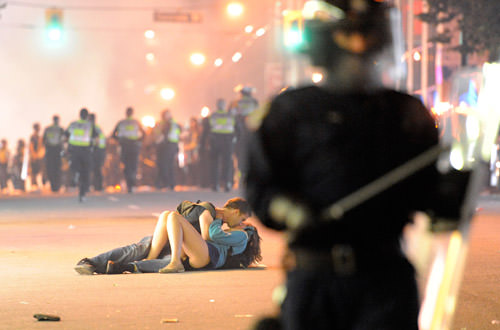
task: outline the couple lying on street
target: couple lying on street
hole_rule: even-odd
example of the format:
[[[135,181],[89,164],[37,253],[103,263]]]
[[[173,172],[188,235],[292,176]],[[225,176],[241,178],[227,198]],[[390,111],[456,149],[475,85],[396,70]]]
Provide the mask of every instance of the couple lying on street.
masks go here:
[[[160,215],[155,228],[153,236],[146,236],[137,243],[114,249],[91,258],[85,258],[79,261],[74,270],[83,275],[102,274],[117,274],[125,272],[138,273],[149,273],[153,272],[168,273],[179,273],[188,270],[207,270],[225,268],[246,268],[254,262],[261,262],[260,239],[256,227],[242,223],[251,215],[250,205],[244,199],[236,197],[228,200],[222,208],[218,208],[209,202],[196,202],[184,201],[178,205],[176,211],[165,211]],[[224,222],[228,228],[222,229]]]

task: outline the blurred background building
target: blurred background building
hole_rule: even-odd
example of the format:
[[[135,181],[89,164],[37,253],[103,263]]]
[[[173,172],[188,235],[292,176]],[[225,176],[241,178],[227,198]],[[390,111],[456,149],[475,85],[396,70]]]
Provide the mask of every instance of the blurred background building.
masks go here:
[[[235,86],[250,85],[255,88],[255,97],[263,102],[285,86],[321,81],[321,74],[301,65],[290,51],[295,41],[286,40],[289,30],[299,27],[291,15],[304,7],[306,0],[175,0],[166,2],[157,0],[44,0],[14,1],[0,0],[0,107],[1,111],[0,136],[12,141],[29,136],[31,123],[39,122],[45,127],[53,113],[59,113],[63,127],[76,117],[81,106],[99,114],[100,125],[108,134],[127,106],[134,106],[138,117],[150,116],[156,119],[163,108],[170,108],[174,117],[183,125],[192,116],[199,116],[203,108],[211,108],[217,98],[235,99]],[[400,10],[403,50],[401,60],[405,69],[404,81],[398,82],[400,88],[420,97],[430,107],[446,99],[453,73],[465,65],[479,65],[492,56],[492,50],[484,47],[486,35],[494,35],[488,41],[490,45],[499,39],[496,27],[499,23],[486,13],[496,13],[493,1],[403,0],[386,0]],[[484,29],[482,33],[473,31],[475,27]]]

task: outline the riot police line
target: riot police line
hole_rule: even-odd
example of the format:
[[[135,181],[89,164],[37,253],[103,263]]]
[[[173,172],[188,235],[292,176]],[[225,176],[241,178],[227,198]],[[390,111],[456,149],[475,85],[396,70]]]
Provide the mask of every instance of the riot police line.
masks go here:
[[[58,115],[52,116],[52,124],[43,128],[36,122],[29,140],[19,139],[12,151],[7,139],[2,139],[0,145],[0,196],[15,195],[32,192],[47,192],[58,193],[78,190],[82,200],[87,192],[115,192],[126,191],[130,193],[139,190],[179,190],[205,188],[215,191],[227,191],[238,188],[241,170],[241,148],[246,116],[258,107],[258,102],[252,95],[253,88],[243,87],[239,98],[231,102],[220,99],[215,102],[215,110],[206,117],[191,117],[186,125],[182,125],[175,119],[175,112],[168,109],[161,111],[160,118],[153,127],[144,125],[133,117],[133,108],[127,107],[125,118],[119,121],[112,132],[107,134],[101,129],[98,116],[83,107],[79,113],[86,112],[85,118],[79,118],[66,127],[62,126]],[[88,149],[88,156],[76,160],[75,155]],[[85,181],[80,190],[79,184],[83,172]],[[81,160],[89,158],[88,163]]]

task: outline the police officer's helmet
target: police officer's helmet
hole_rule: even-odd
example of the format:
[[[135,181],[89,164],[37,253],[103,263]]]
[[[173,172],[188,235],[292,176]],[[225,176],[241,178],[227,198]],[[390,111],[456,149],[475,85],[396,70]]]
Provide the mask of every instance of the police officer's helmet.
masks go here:
[[[249,86],[246,86],[242,87],[240,92],[245,95],[251,95],[253,91],[253,88]]]
[[[129,117],[133,115],[133,111],[134,112],[132,107],[127,107],[126,110],[126,116]]]
[[[86,108],[82,108],[80,111],[80,118],[83,119],[87,119],[89,114],[88,110]]]
[[[216,105],[217,109],[215,110],[226,110],[227,103],[226,103],[225,99],[219,98],[218,100],[217,98]]]
[[[305,44],[302,51],[310,55],[314,65],[321,66],[329,66],[339,53],[348,53],[352,51],[341,46],[335,36],[337,31],[346,35],[359,34],[366,40],[366,47],[356,52],[355,56],[370,56],[380,51],[389,45],[391,41],[391,32],[388,6],[382,0],[328,0],[326,1],[308,1],[304,9],[305,23]]]

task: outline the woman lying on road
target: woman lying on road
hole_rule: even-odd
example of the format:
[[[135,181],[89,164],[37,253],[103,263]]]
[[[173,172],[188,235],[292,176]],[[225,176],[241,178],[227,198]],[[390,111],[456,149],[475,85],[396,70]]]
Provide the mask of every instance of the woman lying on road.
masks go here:
[[[251,214],[235,209],[230,209],[224,215],[218,214],[215,219],[209,226],[209,240],[205,240],[185,218],[177,212],[169,211],[162,213],[157,223],[153,237],[151,249],[146,259],[149,260],[156,259],[164,247],[168,243],[171,249],[171,259],[169,264],[160,270],[161,273],[174,273],[183,272],[187,269],[216,269],[224,266],[228,260],[228,255],[232,263],[240,263],[244,268],[255,261],[259,262],[262,258],[260,254],[260,238],[255,227],[241,223]],[[223,222],[230,228],[226,230],[222,229]]]
[[[229,246],[226,241],[237,238],[238,234],[228,236],[223,232],[218,231],[216,226],[210,227],[214,219],[222,219],[222,223],[228,223],[229,233],[239,227],[244,227],[245,232],[250,238],[243,253],[238,254],[239,250],[230,248],[225,262],[221,268],[247,268],[252,262],[261,260],[260,249],[260,237],[253,226],[240,226],[240,219],[244,219],[251,211],[249,205],[244,199],[237,197],[228,200],[221,209],[208,202],[196,202],[184,201],[178,205],[176,211],[166,211],[161,214],[156,225],[155,236],[146,236],[137,243],[117,248],[98,255],[92,258],[85,258],[79,261],[74,270],[83,275],[102,274],[117,274],[125,272],[157,272],[169,264],[172,259],[170,252],[170,242],[168,245],[168,236],[167,225],[169,217],[180,217],[186,219],[203,239],[221,243]],[[216,258],[212,247],[212,260]],[[153,238],[155,247],[151,250]],[[215,238],[210,238],[210,230]],[[189,270],[194,267],[188,266]],[[151,259],[156,255],[156,259]],[[151,260],[143,259],[147,257]],[[170,220],[173,222],[178,220]],[[222,249],[223,254],[225,249]]]

